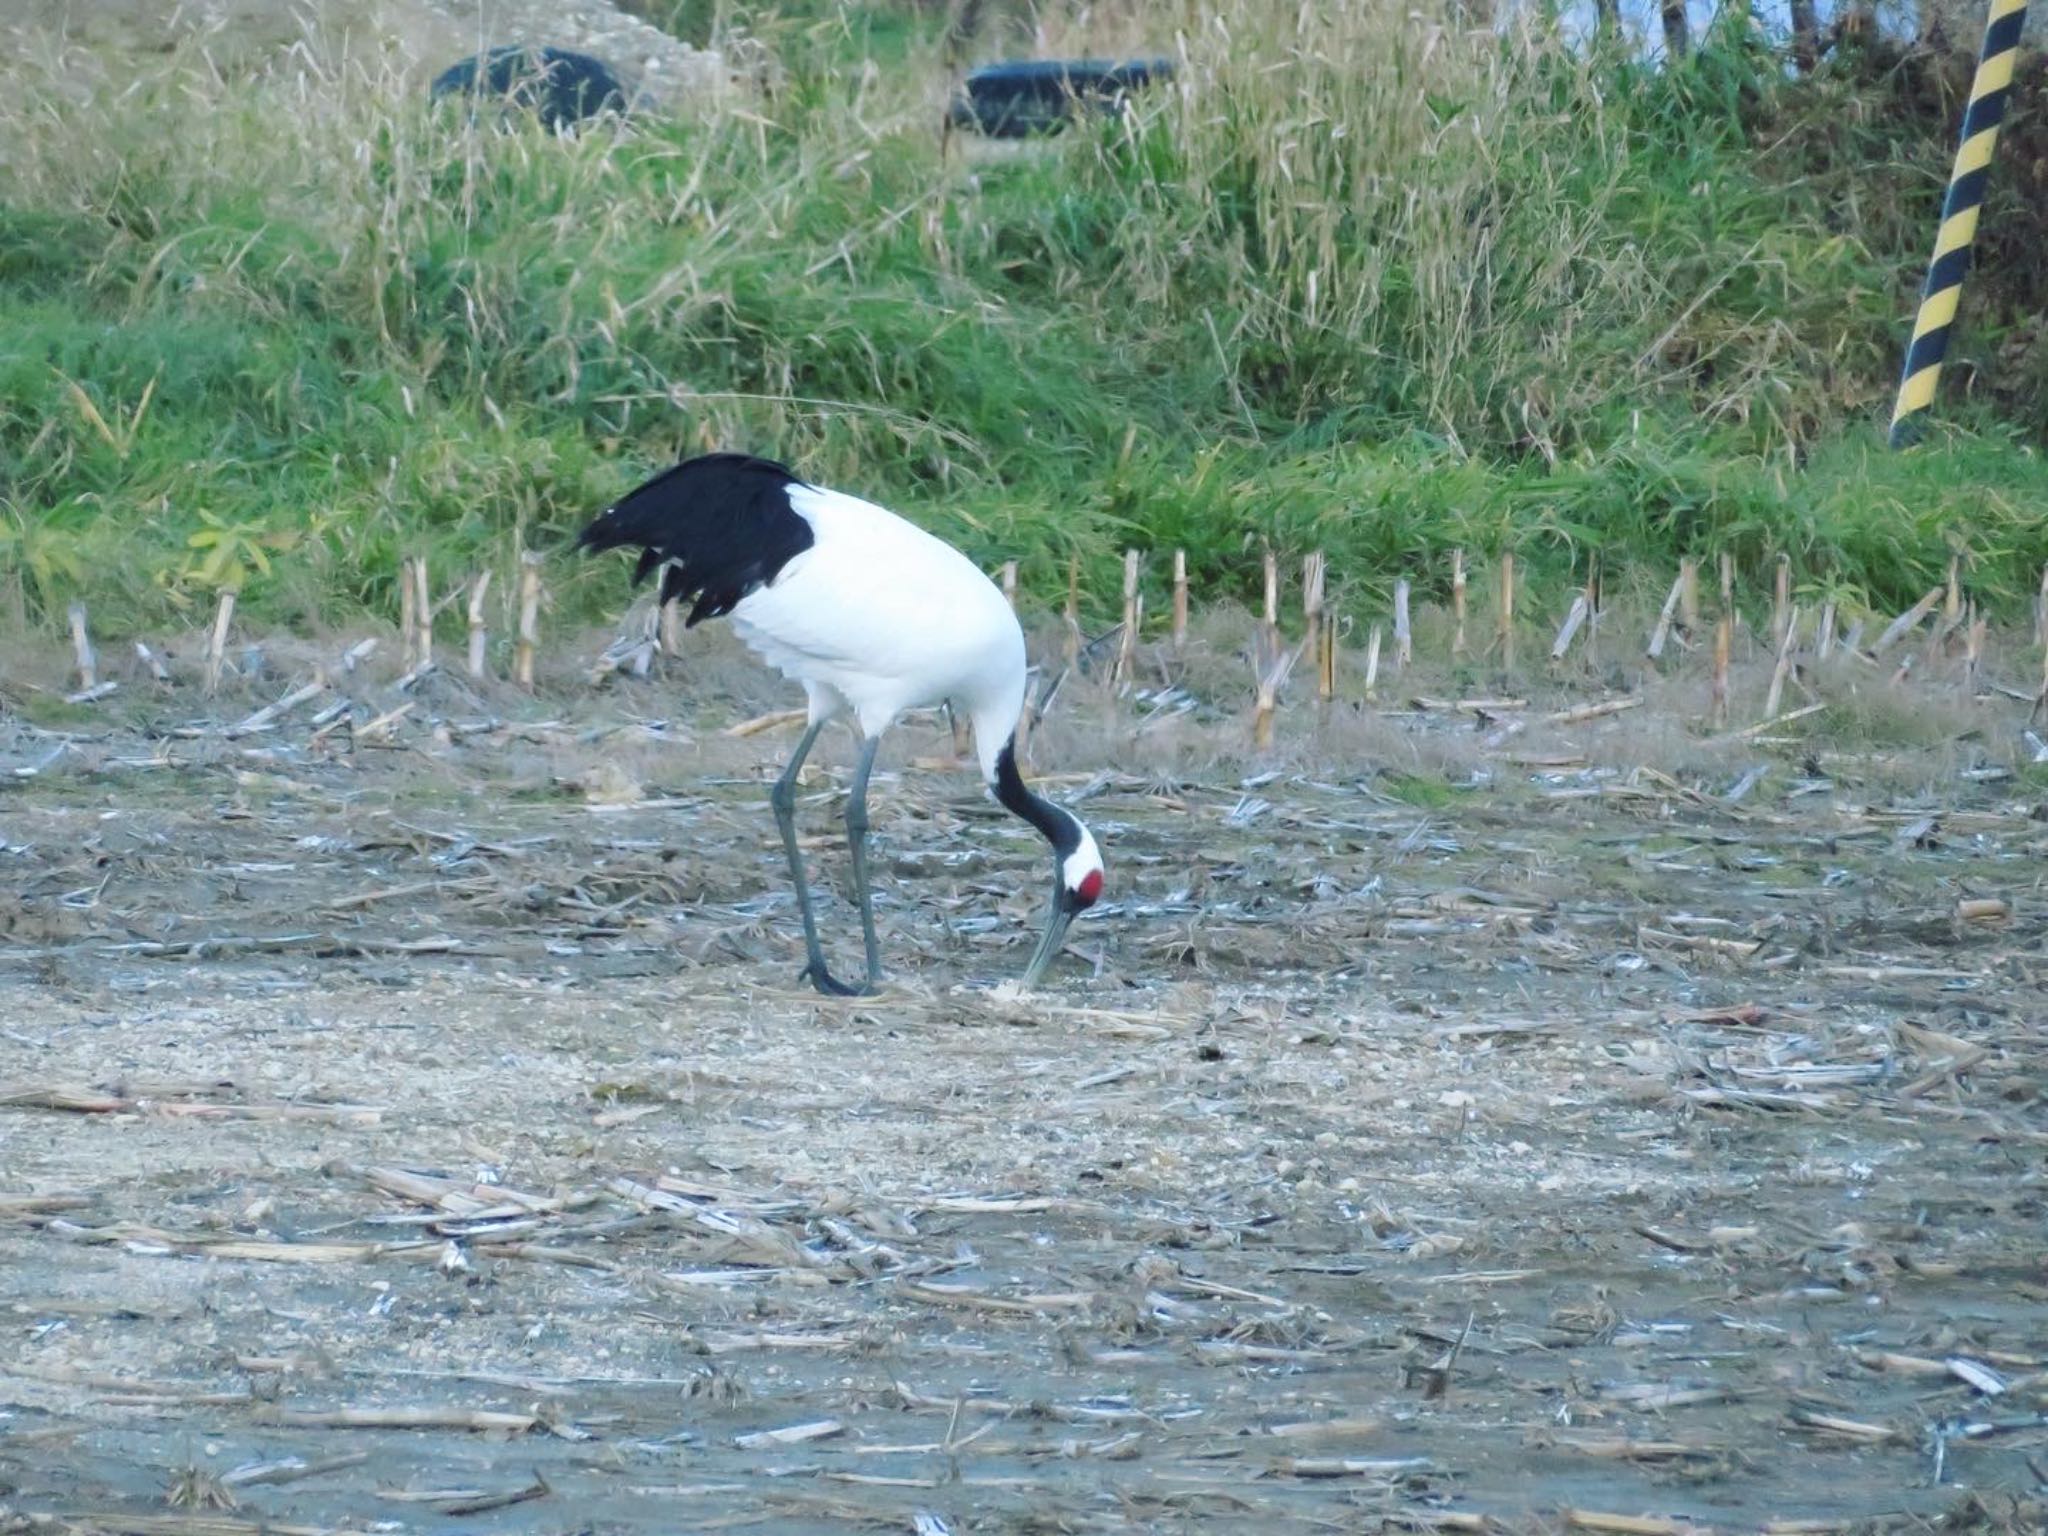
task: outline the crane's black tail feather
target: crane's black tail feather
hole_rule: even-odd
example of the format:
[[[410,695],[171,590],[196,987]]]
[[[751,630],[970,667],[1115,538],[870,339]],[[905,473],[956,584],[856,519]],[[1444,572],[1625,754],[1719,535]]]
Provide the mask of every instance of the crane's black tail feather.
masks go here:
[[[805,483],[783,464],[747,455],[722,452],[686,460],[639,486],[587,525],[577,539],[577,548],[598,551],[620,547],[640,549],[632,580],[635,587],[659,566],[662,570],[659,601],[691,601],[686,627],[726,614],[746,596],[773,581],[786,564],[816,542],[810,523],[791,506],[789,489]]]

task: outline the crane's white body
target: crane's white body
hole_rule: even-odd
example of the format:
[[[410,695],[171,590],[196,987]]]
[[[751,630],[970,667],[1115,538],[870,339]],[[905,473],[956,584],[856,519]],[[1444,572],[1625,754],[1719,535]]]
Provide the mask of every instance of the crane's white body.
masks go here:
[[[983,777],[995,800],[1043,835],[1055,856],[1055,884],[1041,940],[1023,975],[1027,985],[1035,983],[1058,951],[1071,920],[1098,900],[1106,877],[1096,840],[1074,814],[1031,792],[1019,773],[1013,742],[1025,699],[1027,661],[1021,629],[1002,593],[967,557],[901,517],[862,499],[807,484],[784,465],[746,454],[714,453],[683,461],[634,490],[586,526],[577,542],[582,549],[638,548],[635,582],[660,569],[662,602],[691,602],[687,624],[726,615],[744,644],[769,665],[805,687],[809,704],[807,727],[770,794],[802,917],[807,958],[804,975],[830,996],[861,993],[832,977],[820,944],[795,827],[795,783],[820,730],[827,722],[849,715],[865,739],[848,790],[846,819],[867,964],[866,991],[881,975],[867,866],[867,789],[881,736],[907,710],[945,701],[972,721]]]
[[[963,554],[893,512],[850,495],[800,484],[788,488],[789,504],[813,529],[815,543],[789,561],[769,584],[747,595],[730,612],[734,632],[765,663],[806,688],[811,724],[850,714],[868,739],[881,735],[904,711],[949,702],[972,719],[985,778],[994,779],[996,755],[1015,728],[1024,700],[1026,657],[1021,628],[999,589]]]

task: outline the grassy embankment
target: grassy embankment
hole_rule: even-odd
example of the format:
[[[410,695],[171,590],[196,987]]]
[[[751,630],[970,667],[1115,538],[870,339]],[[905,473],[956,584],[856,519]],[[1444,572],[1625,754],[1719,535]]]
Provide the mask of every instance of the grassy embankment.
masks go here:
[[[136,63],[28,55],[0,68],[0,621],[60,629],[65,602],[82,595],[105,633],[176,622],[237,581],[250,620],[303,626],[391,612],[400,555],[425,549],[444,579],[559,539],[622,487],[679,452],[714,443],[787,456],[821,479],[889,501],[1054,599],[1075,551],[1106,608],[1121,547],[1187,548],[1200,589],[1250,593],[1258,543],[1326,549],[1344,602],[1376,606],[1397,574],[1442,582],[1447,549],[1517,550],[1535,581],[1560,581],[1597,549],[1611,578],[1660,591],[1679,555],[1733,552],[1748,572],[1788,549],[1803,584],[1891,610],[1939,579],[1958,541],[1974,593],[2016,616],[2048,551],[2048,346],[2019,323],[2048,282],[2015,257],[1974,286],[1935,441],[1908,456],[1884,452],[1880,433],[1949,152],[1953,115],[1914,96],[1920,73],[1840,64],[1799,86],[1730,30],[1673,73],[1573,55],[1533,25],[1497,38],[1426,27],[1400,5],[1225,0],[1177,43],[1167,5],[1123,29],[1187,60],[1178,88],[1038,154],[940,153],[938,42],[889,14],[888,67],[869,67],[850,12],[763,33],[778,64],[774,94],[734,109],[571,139],[475,133],[399,94],[374,66],[293,59],[273,76],[219,79],[191,57]],[[549,576],[566,617],[617,606],[617,574],[562,564]],[[2027,166],[2003,162],[1986,229],[2026,252]]]

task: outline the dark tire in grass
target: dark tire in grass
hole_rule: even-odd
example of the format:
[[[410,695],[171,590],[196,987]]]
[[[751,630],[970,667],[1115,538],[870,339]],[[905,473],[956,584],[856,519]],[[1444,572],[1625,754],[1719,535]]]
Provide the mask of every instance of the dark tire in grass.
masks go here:
[[[987,65],[972,72],[950,106],[952,124],[996,138],[1019,138],[1058,130],[1081,110],[1113,111],[1124,97],[1170,76],[1174,66],[1168,58],[1117,62],[1097,60],[1027,60]]]
[[[514,45],[494,49],[456,63],[434,79],[430,89],[433,100],[459,95],[494,101],[533,113],[551,130],[566,127],[609,110],[623,113],[627,108],[626,90],[608,65],[589,55],[555,48]]]

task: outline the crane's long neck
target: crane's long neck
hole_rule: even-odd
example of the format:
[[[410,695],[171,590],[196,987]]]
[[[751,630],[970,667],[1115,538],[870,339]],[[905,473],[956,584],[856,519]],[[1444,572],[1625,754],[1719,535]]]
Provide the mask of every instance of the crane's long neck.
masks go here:
[[[1063,861],[1078,849],[1087,833],[1078,819],[1058,806],[1032,792],[1025,784],[1017,767],[1013,739],[1003,742],[986,774],[996,799],[1009,811],[1036,827],[1052,846],[1057,857]]]
[[[1072,814],[1031,792],[1024,784],[1016,762],[1014,734],[993,748],[982,748],[984,773],[998,802],[1040,831],[1053,850],[1053,887],[1043,935],[1021,978],[1025,987],[1035,986],[1059,951],[1070,922],[1099,898],[1105,880],[1100,852],[1087,828]],[[982,738],[977,720],[977,738]]]

